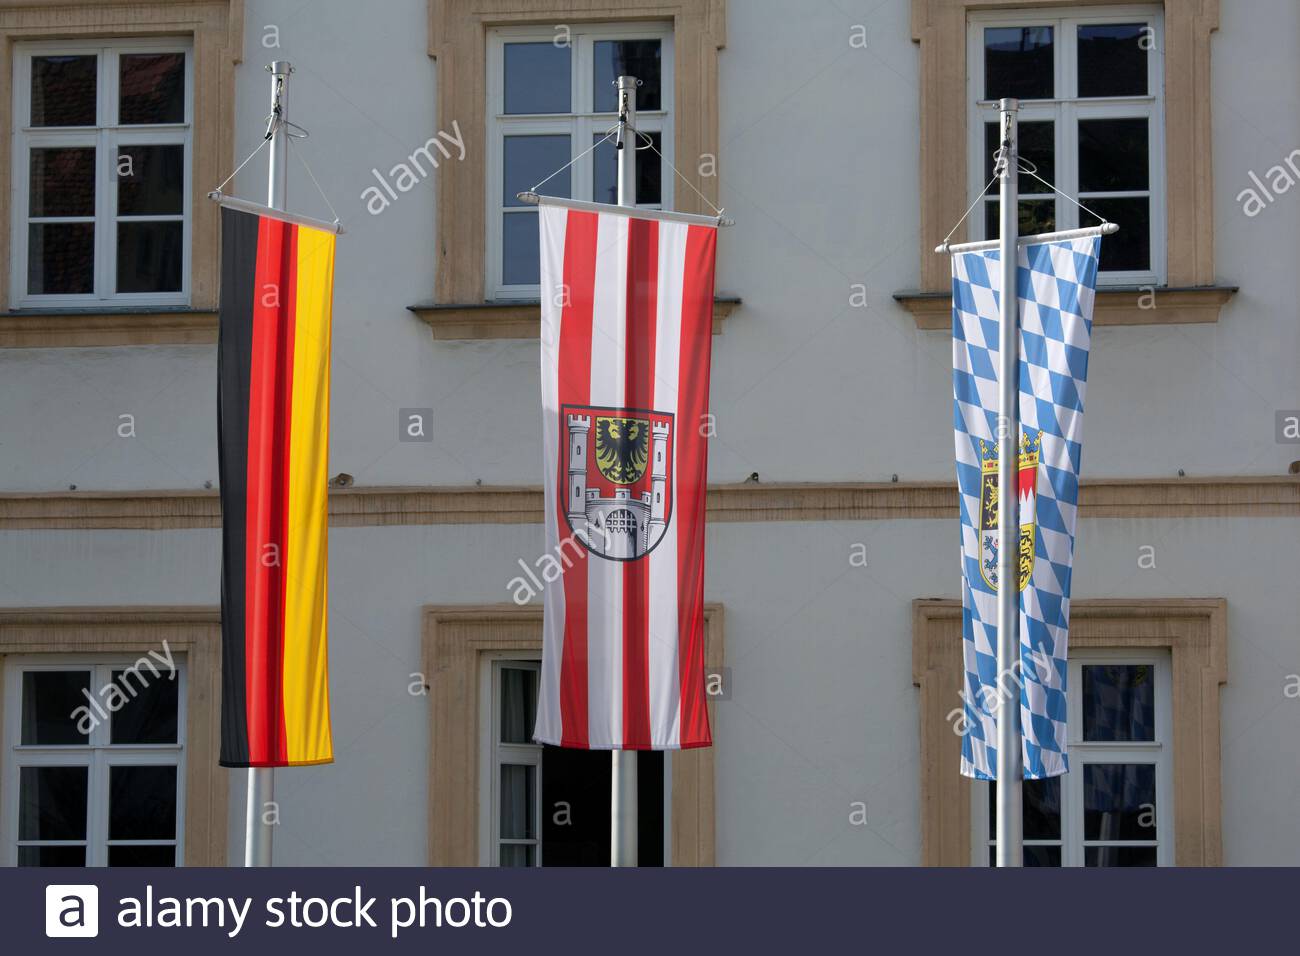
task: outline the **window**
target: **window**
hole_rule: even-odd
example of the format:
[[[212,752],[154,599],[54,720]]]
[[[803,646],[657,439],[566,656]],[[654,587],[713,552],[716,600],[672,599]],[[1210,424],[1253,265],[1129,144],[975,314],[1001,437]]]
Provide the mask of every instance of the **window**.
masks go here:
[[[1121,654],[1092,650],[1070,655],[1069,678],[1070,773],[1060,777],[1025,782],[1023,792],[1024,866],[1152,866],[1173,864],[1172,814],[1171,674],[1168,654]],[[972,805],[978,831],[974,842],[977,865],[992,865],[995,857],[995,784],[976,783]]]
[[[489,655],[484,661],[484,679],[490,684],[480,698],[488,711],[479,717],[486,734],[480,793],[492,795],[480,809],[481,864],[505,867],[556,866],[608,866],[610,855],[610,802],[611,760],[608,752],[564,749],[536,744],[531,739],[537,704],[539,661],[515,656]],[[661,866],[664,860],[665,802],[663,752],[638,753],[638,857],[640,866]]]
[[[1085,8],[1076,16],[1035,16],[1027,12],[970,15],[968,85],[972,101],[970,125],[970,193],[973,199],[993,176],[993,152],[999,147],[998,100],[1003,97],[1019,98],[1020,159],[1035,166],[1040,177],[1122,229],[1102,242],[1101,281],[1119,285],[1166,282],[1165,220],[1164,153],[1162,18],[1149,7]],[[1099,219],[1058,195],[1032,175],[1019,175],[1021,235],[1099,224]],[[998,196],[996,182],[985,194],[983,216],[973,216],[972,238],[996,238],[998,231]]]
[[[174,673],[162,660],[101,655],[73,660],[54,655],[11,657],[6,661],[4,696],[6,702],[3,819],[5,863],[22,866],[177,866],[183,859],[185,759],[182,744],[186,730],[186,669],[178,657]]]
[[[637,154],[636,204],[648,208],[672,207],[672,181],[654,150],[672,159],[672,34],[670,25],[584,25],[577,28],[535,27],[494,29],[489,36],[488,61],[487,297],[534,298],[538,295],[538,233],[536,208],[515,198],[555,172],[540,190],[547,194],[599,202],[615,203],[617,156],[612,139],[587,152],[616,122],[617,101],[614,81],[618,75],[632,75],[641,80],[636,99],[636,126],[653,141],[654,151],[642,142]]]
[[[16,48],[13,114],[16,118],[13,160],[15,198],[12,233],[14,306],[25,307],[95,307],[107,305],[182,305],[189,301],[191,166],[193,90],[190,41],[143,39],[137,40],[21,44]]]
[[[536,670],[542,647],[543,608],[539,605],[427,605],[422,612],[423,673],[435,675],[429,683],[429,740],[428,863],[432,866],[498,865],[501,851],[493,836],[503,802],[499,796],[501,755],[517,751],[498,749],[502,704],[498,671],[518,665],[534,674],[529,680],[508,682],[508,691],[533,696],[511,705],[510,714],[527,713],[535,694]],[[715,764],[713,747],[671,752],[645,752],[638,755],[639,857],[643,866],[666,861],[675,866],[713,866],[716,859]],[[546,865],[592,861],[606,867],[609,859],[610,758],[606,752],[547,748],[540,749],[541,779],[533,782],[532,798],[539,800],[541,841],[537,859]],[[707,602],[704,609],[705,665],[712,670],[724,667],[724,608]],[[509,747],[532,745],[530,740],[521,744],[516,723]],[[710,720],[716,720],[715,702],[709,702]]]

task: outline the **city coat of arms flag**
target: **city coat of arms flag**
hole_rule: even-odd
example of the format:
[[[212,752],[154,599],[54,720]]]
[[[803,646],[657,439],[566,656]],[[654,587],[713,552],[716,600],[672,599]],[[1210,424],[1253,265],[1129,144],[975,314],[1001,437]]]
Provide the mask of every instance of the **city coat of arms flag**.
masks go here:
[[[953,254],[953,374],[955,447],[961,518],[964,670],[961,773],[981,779],[995,779],[998,703],[1019,688],[1024,776],[1032,780],[1067,773],[1066,726],[1067,637],[1082,444],[1083,412],[1100,237],[1026,243],[1018,248],[1017,279],[1020,318],[1018,479],[1014,490],[998,488],[998,377],[1000,252],[994,248]],[[997,591],[1006,585],[1018,588],[1020,663],[1016,674],[997,673]],[[1000,495],[1015,493],[1018,500],[1017,581],[998,581],[998,507]]]
[[[609,206],[579,208],[543,201],[539,209],[542,307],[541,370],[545,467],[545,543],[554,573],[544,574],[544,643],[535,739],[543,743],[583,749],[675,749],[710,745],[704,687],[703,585],[708,393],[716,225]]]

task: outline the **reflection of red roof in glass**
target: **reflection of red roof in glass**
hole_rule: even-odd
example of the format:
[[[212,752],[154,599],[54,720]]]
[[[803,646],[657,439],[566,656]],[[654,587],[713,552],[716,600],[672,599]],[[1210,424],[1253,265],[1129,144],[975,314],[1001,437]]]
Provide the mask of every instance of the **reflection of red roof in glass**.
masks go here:
[[[31,154],[30,175],[31,215],[35,217],[52,216],[93,216],[95,211],[95,148],[74,147],[70,148],[34,148]]]
[[[33,59],[33,76],[31,101],[33,126],[52,126],[96,125],[96,87],[97,79],[96,56],[84,56],[37,57]]]
[[[177,122],[183,120],[184,56],[180,53],[130,54],[121,56],[120,96],[121,100],[121,121],[125,123],[144,123]]]

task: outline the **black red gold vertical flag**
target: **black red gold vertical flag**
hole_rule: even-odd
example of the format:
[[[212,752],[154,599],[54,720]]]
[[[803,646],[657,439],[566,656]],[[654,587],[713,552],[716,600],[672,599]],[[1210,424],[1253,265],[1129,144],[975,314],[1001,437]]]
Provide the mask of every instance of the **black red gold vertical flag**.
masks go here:
[[[235,209],[222,208],[222,277],[219,337],[219,468],[223,523],[222,596],[223,678],[221,765],[231,767],[273,767],[327,763],[333,760],[329,708],[327,648],[327,487],[331,315],[335,234]]]

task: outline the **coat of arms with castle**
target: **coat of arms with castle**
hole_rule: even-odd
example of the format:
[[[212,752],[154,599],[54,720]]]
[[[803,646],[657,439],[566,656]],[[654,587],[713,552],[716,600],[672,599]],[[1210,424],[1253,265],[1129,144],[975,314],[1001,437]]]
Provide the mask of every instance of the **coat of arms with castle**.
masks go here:
[[[570,528],[591,554],[611,560],[635,560],[650,552],[662,540],[672,518],[673,414],[646,410],[565,405],[561,412],[565,495],[564,512]]]

